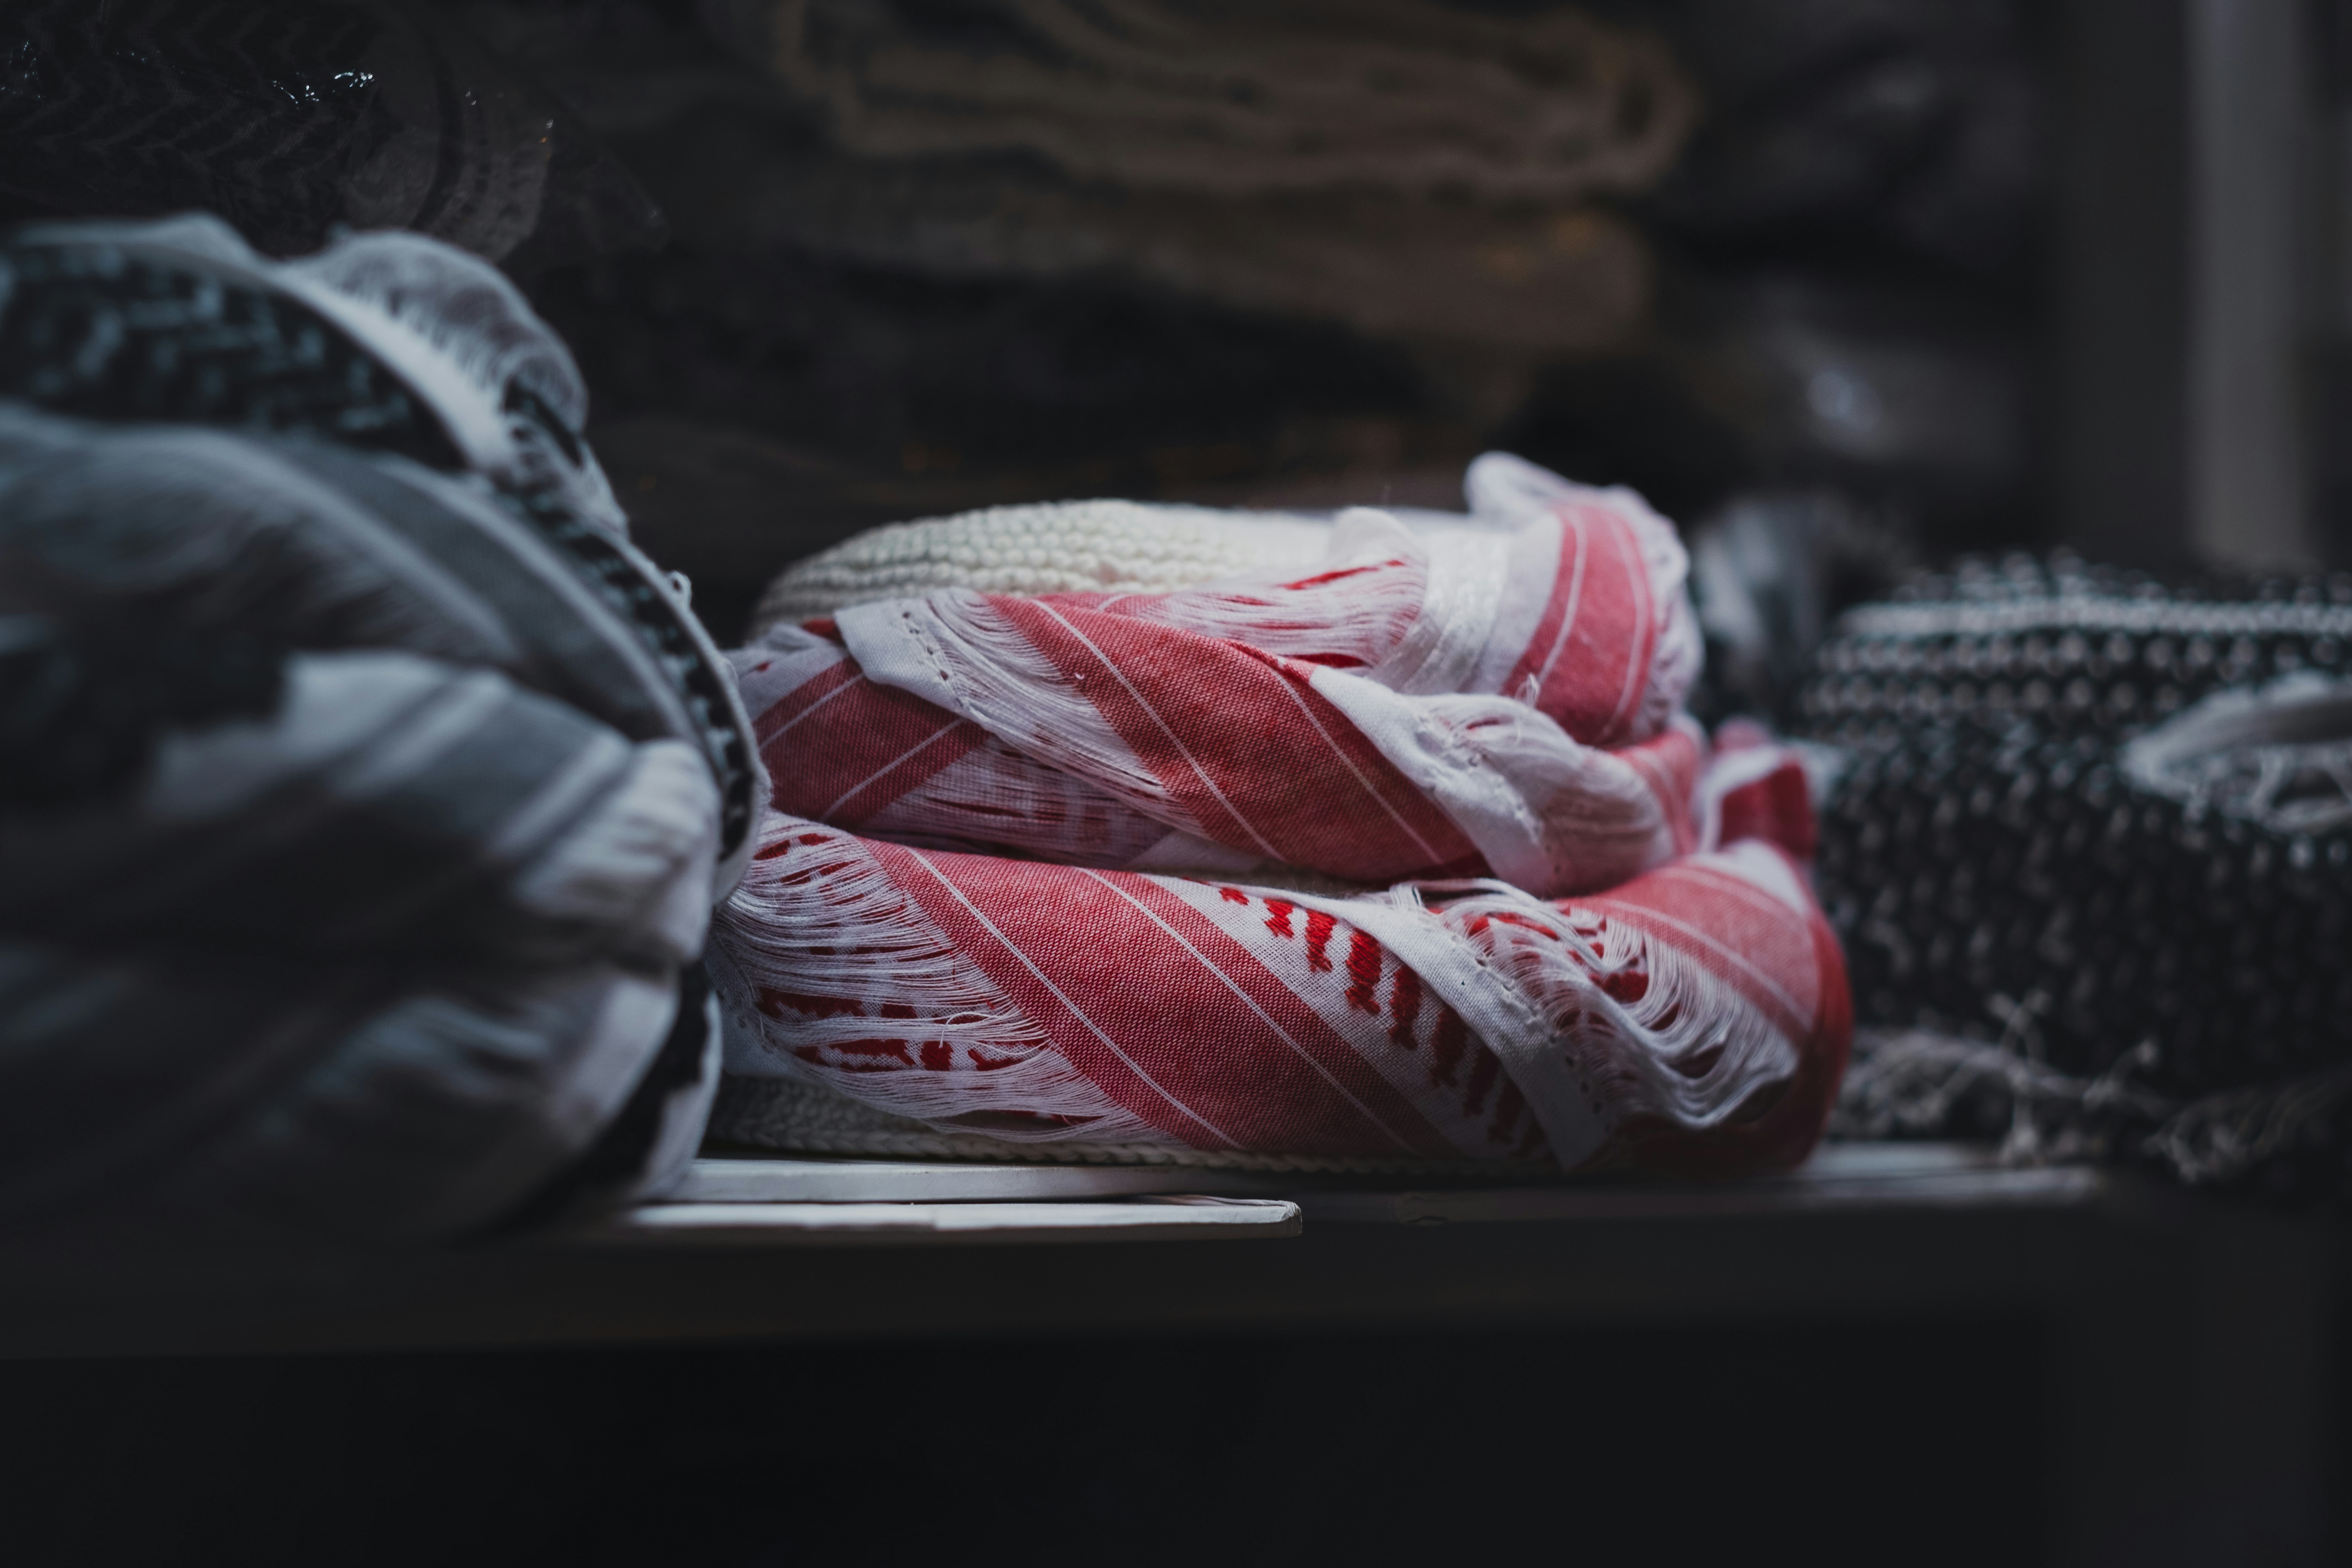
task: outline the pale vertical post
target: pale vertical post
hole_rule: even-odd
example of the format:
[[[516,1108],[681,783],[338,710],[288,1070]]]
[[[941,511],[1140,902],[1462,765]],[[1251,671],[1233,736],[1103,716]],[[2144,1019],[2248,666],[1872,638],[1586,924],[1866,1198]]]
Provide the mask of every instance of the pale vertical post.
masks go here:
[[[2303,438],[2301,380],[2303,250],[2301,163],[2308,93],[2301,0],[2189,0],[2187,7],[2190,222],[2188,452],[2190,543],[2209,562],[2228,567],[2298,564],[2314,559]]]

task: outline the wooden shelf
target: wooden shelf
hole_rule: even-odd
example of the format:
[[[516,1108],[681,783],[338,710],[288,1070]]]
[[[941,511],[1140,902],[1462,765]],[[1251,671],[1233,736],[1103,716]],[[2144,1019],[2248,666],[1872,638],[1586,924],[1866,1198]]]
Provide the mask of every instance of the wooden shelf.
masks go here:
[[[109,1255],[0,1265],[0,1354],[50,1355],[304,1352],[673,1342],[884,1335],[1607,1320],[1618,1316],[2039,1310],[2095,1289],[2114,1259],[2170,1246],[2190,1222],[2179,1198],[2126,1174],[2081,1169],[2007,1170],[1972,1148],[1916,1144],[1830,1147],[1792,1175],[1738,1183],[1570,1182],[1490,1188],[1163,1167],[950,1165],[850,1161],[703,1160],[674,1198],[572,1233],[426,1254],[212,1261],[167,1267]]]
[[[2323,1531],[2329,1489],[2338,1243],[2325,1227],[2196,1199],[2124,1171],[2003,1169],[1980,1150],[1938,1145],[1834,1145],[1783,1178],[1706,1185],[1616,1182],[1483,1187],[1160,1168],[938,1165],[846,1161],[705,1160],[672,1199],[572,1233],[428,1255],[210,1263],[166,1269],[116,1257],[0,1266],[0,1353],[21,1357],[356,1352],[1097,1335],[1552,1328],[1585,1334],[1622,1323],[2035,1320],[2049,1331],[2058,1562],[2143,1561],[2116,1544],[2185,1505],[2225,1530]]]

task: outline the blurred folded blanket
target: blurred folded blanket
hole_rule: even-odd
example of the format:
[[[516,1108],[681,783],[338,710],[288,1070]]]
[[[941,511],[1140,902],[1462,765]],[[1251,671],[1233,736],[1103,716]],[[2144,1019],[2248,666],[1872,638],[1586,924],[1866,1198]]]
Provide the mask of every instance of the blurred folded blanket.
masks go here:
[[[858,153],[893,156],[991,149],[1031,151],[1084,178],[1233,193],[1368,184],[1430,193],[1464,189],[1487,198],[1558,198],[1638,187],[1664,170],[1696,116],[1694,97],[1661,42],[1569,10],[1528,18],[1467,14],[1421,0],[1318,0],[1276,8],[1210,0],[992,0],[949,14],[824,0],[710,0],[703,14],[802,93],[825,106],[837,135]]]

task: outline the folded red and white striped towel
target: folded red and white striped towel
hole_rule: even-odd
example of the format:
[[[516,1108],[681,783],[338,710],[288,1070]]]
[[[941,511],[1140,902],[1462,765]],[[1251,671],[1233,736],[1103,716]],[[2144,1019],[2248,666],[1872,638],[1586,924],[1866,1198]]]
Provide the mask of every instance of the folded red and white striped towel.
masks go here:
[[[711,963],[728,1007],[730,1070],[821,1084],[867,1106],[938,1128],[1023,1141],[1175,1146],[1224,1153],[1489,1159],[1549,1155],[1569,1169],[1616,1163],[1724,1169],[1794,1162],[1816,1139],[1843,1066],[1851,1019],[1840,952],[1784,844],[1749,836],[1695,851],[1603,895],[1548,902],[1495,880],[1431,884],[1344,900],[1215,881],[1031,863],[895,845],[780,815],[770,820],[751,872],[719,917]],[[1719,759],[1699,800],[1709,819],[1736,832],[1804,830],[1802,777],[1784,752],[1755,748]]]
[[[1552,1160],[1570,1169],[1613,1163],[1728,1167],[1793,1162],[1817,1137],[1843,1067],[1850,1022],[1841,955],[1805,885],[1812,821],[1799,765],[1759,734],[1727,735],[1717,755],[1679,706],[1699,656],[1674,531],[1627,492],[1580,489],[1508,458],[1473,468],[1474,517],[1414,527],[1377,512],[1342,514],[1313,566],[1265,570],[1206,584],[1018,596],[949,583],[916,597],[836,601],[806,625],[773,626],[734,658],[776,795],[753,868],[715,924],[710,965],[728,1011],[729,1070],[865,1109],[880,1133],[1109,1152],[1114,1157]],[[1149,578],[1127,562],[1096,563],[1107,581]]]
[[[784,811],[878,836],[945,847],[989,847],[1088,866],[1230,872],[1276,864],[1379,885],[1407,877],[1494,875],[1544,895],[1608,887],[1689,847],[1685,811],[1701,743],[1675,710],[1696,663],[1680,551],[1669,528],[1623,491],[1574,490],[1495,528],[1451,533],[1438,548],[1377,511],[1344,515],[1320,568],[1307,574],[1155,594],[1059,594],[1027,599],[958,589],[854,606],[805,626],[776,626],[735,657]]]

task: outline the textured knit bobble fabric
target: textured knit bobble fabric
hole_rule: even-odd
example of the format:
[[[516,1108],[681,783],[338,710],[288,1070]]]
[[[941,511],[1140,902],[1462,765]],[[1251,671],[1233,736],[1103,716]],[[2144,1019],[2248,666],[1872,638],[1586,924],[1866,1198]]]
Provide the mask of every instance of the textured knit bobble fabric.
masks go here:
[[[1328,516],[1096,499],[997,507],[874,528],[786,568],[767,587],[752,620],[755,637],[773,626],[826,616],[860,604],[954,588],[1015,596],[1075,593],[1150,594],[1193,587],[1231,577],[1293,575],[1313,570],[1328,554],[1333,529]],[[1405,510],[1391,512],[1439,552],[1516,526],[1582,489],[1510,455],[1492,452],[1472,463],[1465,482],[1468,513]]]
[[[2352,976],[2343,961],[2352,925],[2352,707],[2342,676],[2352,633],[2352,581],[2313,577],[2197,594],[2061,561],[2017,560],[1921,580],[1901,599],[1853,612],[1826,647],[1804,703],[1812,734],[1842,747],[1846,763],[1823,816],[1818,869],[1824,905],[1847,944],[1858,1014],[1864,1024],[1978,1037],[2079,1079],[2116,1072],[2176,1102],[2352,1061]]]
[[[1246,574],[1308,570],[1324,553],[1329,529],[1304,518],[1272,512],[1251,513],[1107,499],[989,508],[951,517],[884,525],[863,533],[787,568],[768,587],[754,616],[754,636],[772,626],[827,616],[857,604],[957,587],[1003,594],[1163,592]]]
[[[692,1151],[714,1078],[709,1011],[693,965],[711,906],[740,874],[763,785],[729,670],[669,582],[636,552],[579,431],[586,399],[568,355],[494,269],[414,236],[358,237],[295,265],[265,263],[214,221],[21,230],[0,253],[0,1236],[55,1231],[414,1241],[466,1234],[642,1183]]]

